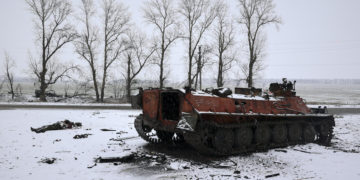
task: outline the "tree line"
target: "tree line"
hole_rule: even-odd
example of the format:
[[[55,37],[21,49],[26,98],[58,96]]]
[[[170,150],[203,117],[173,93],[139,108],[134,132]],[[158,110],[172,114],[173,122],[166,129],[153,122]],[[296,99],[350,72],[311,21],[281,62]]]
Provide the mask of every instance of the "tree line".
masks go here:
[[[35,56],[30,58],[31,69],[40,84],[40,101],[46,101],[46,89],[51,85],[57,83],[60,79],[69,77],[71,72],[84,70],[75,65],[62,63],[56,57],[64,47],[72,43],[75,48],[74,52],[87,64],[95,93],[97,102],[103,102],[109,75],[109,70],[116,61],[122,62],[120,71],[126,83],[126,91],[127,99],[130,100],[131,90],[139,73],[148,65],[152,64],[159,68],[152,68],[159,73],[158,87],[163,88],[171,67],[168,67],[169,55],[174,44],[178,41],[184,42],[186,48],[187,78],[186,86],[202,89],[202,75],[203,69],[210,61],[217,66],[217,87],[224,87],[228,71],[235,66],[235,62],[239,62],[239,52],[236,48],[236,38],[241,35],[247,48],[246,57],[240,67],[245,77],[240,79],[246,80],[248,87],[253,87],[253,79],[262,68],[262,62],[264,54],[265,34],[264,27],[271,24],[276,25],[281,23],[280,17],[276,15],[273,0],[237,0],[238,18],[230,13],[229,6],[226,1],[218,0],[148,0],[144,2],[143,17],[148,26],[153,28],[153,34],[150,38],[133,24],[129,9],[119,0],[82,0],[80,8],[74,11],[70,0],[25,0],[33,15],[35,32],[37,38],[36,47],[39,53]],[[12,79],[8,70],[7,76]],[[5,66],[9,70],[10,66]]]

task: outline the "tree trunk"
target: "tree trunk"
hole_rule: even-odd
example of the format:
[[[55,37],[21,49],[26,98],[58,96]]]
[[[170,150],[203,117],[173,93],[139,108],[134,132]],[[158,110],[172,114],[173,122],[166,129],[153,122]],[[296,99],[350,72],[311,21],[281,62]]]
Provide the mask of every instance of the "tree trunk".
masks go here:
[[[45,78],[43,74],[44,73],[41,73],[41,77],[40,88],[40,101],[44,102],[48,101],[46,99],[46,93],[45,95],[47,87],[47,86],[45,82]]]
[[[248,88],[252,88],[253,86],[253,67],[256,61],[256,59],[254,49],[254,43],[251,43],[250,39],[249,41],[249,50],[250,56],[249,63],[248,76],[247,78]]]
[[[101,95],[100,102],[104,102],[104,92],[105,94],[104,90],[106,85],[106,79],[107,73],[106,72],[106,68],[104,68],[103,75],[102,83],[101,90]]]
[[[160,64],[160,69],[159,84],[159,88],[162,89],[164,84],[162,83],[164,83],[163,80],[164,82],[163,73],[163,67],[164,55],[164,51],[162,51],[162,54]]]
[[[131,80],[129,79],[127,79],[126,85],[126,89],[127,93],[126,91],[127,97],[127,102],[130,103],[131,101]]]
[[[10,79],[12,77],[9,76],[9,80],[10,92],[12,96],[12,100],[14,100],[15,92],[14,93],[13,83],[13,79]]]
[[[200,91],[202,88],[202,71],[200,71],[199,80]]]
[[[197,74],[195,80],[195,87],[193,88],[197,89],[198,85],[197,87],[198,83],[198,78],[199,74]]]
[[[199,80],[200,82],[199,77],[202,69],[201,65],[202,67],[202,61],[201,50],[201,46],[199,46],[199,55],[197,65],[197,71],[196,80],[195,89],[197,89],[198,85]]]
[[[219,87],[223,87],[224,83],[223,85],[223,64],[222,55],[220,52],[219,59],[219,64],[218,71],[217,86]]]
[[[10,83],[10,90],[11,88],[10,92],[11,90],[12,99],[13,101],[15,94],[13,87],[13,82]]]
[[[48,101],[46,99],[45,91],[46,93],[47,86],[45,78],[46,72],[47,71],[46,66],[46,53],[45,36],[45,19],[42,19],[42,71],[38,74],[40,74],[40,101],[44,102]]]
[[[191,54],[192,50],[192,34],[190,31],[189,42],[189,47],[188,52],[189,50],[188,54],[189,58],[188,73],[188,86],[191,90],[192,84],[192,76],[191,78],[192,74],[192,52]]]
[[[248,83],[248,87],[250,88],[253,87],[253,68],[254,62],[250,61],[249,66],[249,70],[248,81],[247,79]]]
[[[100,100],[99,94],[98,85],[96,78],[96,71],[94,67],[90,67],[92,68],[92,73],[94,88],[96,96],[96,102],[99,102]]]
[[[165,54],[165,29],[163,29],[162,34],[161,50],[160,68],[160,75],[159,79],[160,77],[159,85],[160,89],[163,88],[164,83],[163,80],[164,82],[163,73],[164,60],[165,56],[164,58]]]
[[[131,74],[131,59],[130,55],[128,55],[127,68],[126,86],[127,101],[128,103],[131,102],[131,76],[130,78]]]
[[[106,83],[107,67],[108,53],[107,55],[108,51],[108,42],[107,40],[108,38],[106,33],[105,34],[104,40],[105,38],[104,47],[104,53],[103,74],[102,80],[101,93],[100,101],[103,102],[104,102],[104,93],[105,93],[104,91]],[[105,33],[106,31],[106,29],[105,27]]]

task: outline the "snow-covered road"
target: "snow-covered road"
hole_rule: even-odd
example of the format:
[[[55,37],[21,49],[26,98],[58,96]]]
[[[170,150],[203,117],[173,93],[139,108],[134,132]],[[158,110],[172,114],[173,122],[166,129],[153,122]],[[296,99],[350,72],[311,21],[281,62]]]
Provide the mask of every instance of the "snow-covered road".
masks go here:
[[[235,156],[224,158],[217,158],[205,157],[188,147],[175,147],[153,146],[148,144],[140,138],[136,138],[137,134],[133,126],[134,117],[141,112],[137,110],[66,110],[44,109],[16,109],[12,110],[0,110],[0,179],[133,179],[187,179],[191,178],[212,179],[265,179],[265,175],[280,174],[270,179],[360,179],[360,123],[360,115],[351,115],[337,116],[336,121],[335,135],[332,147],[325,147],[314,144],[303,145],[273,150],[267,152],[255,153],[245,156]],[[79,129],[52,131],[39,134],[30,131],[30,127],[38,127],[60,121],[65,119],[82,123],[83,127]],[[145,159],[127,163],[95,163],[95,159],[99,157],[118,157],[127,155],[133,153],[141,154]],[[39,162],[45,158],[57,158],[54,164],[48,164]],[[93,134],[84,139],[73,139],[76,134]],[[113,129],[117,131],[101,131],[101,129]],[[159,157],[167,157],[159,162]]]

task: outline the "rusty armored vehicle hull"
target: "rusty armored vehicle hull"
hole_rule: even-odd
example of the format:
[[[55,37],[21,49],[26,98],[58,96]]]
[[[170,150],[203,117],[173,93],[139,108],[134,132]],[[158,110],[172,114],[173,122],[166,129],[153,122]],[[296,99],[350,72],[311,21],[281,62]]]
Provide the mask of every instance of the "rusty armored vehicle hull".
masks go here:
[[[245,153],[298,144],[313,143],[317,143],[323,145],[329,145],[332,137],[332,132],[335,124],[333,115],[327,114],[326,107],[313,109],[307,107],[303,99],[297,96],[291,83],[284,82],[283,84],[276,83],[270,84],[270,90],[272,94],[263,93],[259,93],[258,89],[236,90],[244,94],[232,94],[230,90],[226,89],[220,89],[211,92],[195,91],[188,89],[150,89],[142,91],[139,95],[139,103],[142,108],[143,113],[135,119],[135,127],[140,136],[147,141],[151,143],[176,143],[185,142],[189,144],[201,153],[215,155],[225,155]]]

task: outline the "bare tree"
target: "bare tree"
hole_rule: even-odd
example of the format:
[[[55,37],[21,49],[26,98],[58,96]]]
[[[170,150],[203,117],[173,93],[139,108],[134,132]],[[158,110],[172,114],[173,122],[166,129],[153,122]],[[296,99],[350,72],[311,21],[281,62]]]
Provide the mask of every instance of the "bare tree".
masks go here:
[[[22,84],[17,84],[16,89],[15,87],[15,91],[17,95],[18,96],[22,96],[23,95],[22,91],[23,93],[23,89],[21,85]]]
[[[113,80],[110,85],[112,88],[114,96],[114,99],[121,99],[123,95],[122,94],[123,90],[124,92],[124,87],[123,82],[120,78],[120,80]]]
[[[194,79],[192,79],[192,81],[195,79],[195,89],[202,89],[202,73],[205,66],[208,65],[212,64],[208,55],[210,55],[213,50],[211,47],[212,46],[200,46],[199,44],[198,49],[198,55],[196,58],[196,62],[197,66],[196,73],[194,77]]]
[[[46,101],[45,92],[49,85],[54,84],[58,81],[57,80],[67,75],[68,71],[69,71],[75,68],[74,66],[62,66],[60,69],[60,65],[53,60],[56,53],[68,43],[74,40],[77,36],[73,28],[67,21],[68,17],[71,13],[71,6],[69,2],[65,0],[25,0],[29,6],[31,11],[35,16],[35,28],[37,32],[38,38],[40,44],[41,50],[40,60],[31,61],[32,70],[38,79],[40,83],[40,101]]]
[[[15,64],[14,60],[11,58],[7,52],[5,52],[5,60],[4,64],[5,70],[5,74],[7,81],[7,85],[9,92],[11,95],[11,96],[13,100],[15,95],[14,86],[14,76],[12,70],[13,67],[14,69]]]
[[[3,78],[1,79],[0,88],[0,95],[2,90],[2,89],[5,82],[5,78]]]
[[[130,17],[126,7],[121,3],[119,3],[114,0],[103,0],[102,6],[103,14],[103,25],[104,47],[103,56],[104,54],[103,65],[103,72],[101,90],[101,94],[100,101],[103,102],[104,100],[104,92],[106,85],[107,78],[109,67],[118,59],[125,49],[125,45],[122,41],[122,36],[128,29]]]
[[[64,84],[64,96],[65,98],[69,97],[69,95],[70,85],[68,81],[65,81]]]
[[[217,5],[216,17],[216,21],[214,31],[214,35],[215,43],[216,50],[215,55],[217,58],[218,71],[217,76],[217,87],[223,87],[225,82],[224,78],[227,71],[231,70],[232,64],[236,59],[234,51],[232,53],[232,48],[235,43],[235,35],[233,23],[232,19],[227,14],[229,9],[227,4],[223,2],[219,2]]]
[[[246,32],[249,57],[248,66],[246,69],[243,65],[242,69],[247,71],[246,76],[247,76],[246,80],[249,88],[253,86],[253,80],[255,71],[261,69],[261,64],[259,64],[262,56],[264,55],[264,51],[265,35],[263,32],[264,27],[272,24],[277,25],[281,23],[281,18],[275,14],[275,5],[273,4],[273,0],[239,0],[240,6],[240,16],[239,23],[244,26]]]
[[[131,98],[131,88],[136,77],[147,64],[152,57],[154,53],[157,49],[154,45],[150,47],[146,38],[142,33],[136,32],[129,32],[127,36],[127,46],[125,53],[125,65],[124,69],[126,70],[126,74],[123,73],[126,83],[126,93],[127,101],[130,102]]]
[[[194,57],[199,44],[203,37],[205,32],[207,31],[214,20],[215,16],[214,9],[211,5],[210,0],[181,0],[179,9],[180,13],[184,18],[184,22],[186,29],[184,29],[184,37],[187,41],[188,45],[187,49],[188,57],[188,86],[191,87],[193,80],[196,75],[197,74],[193,75],[192,69],[197,64],[193,62]]]
[[[164,66],[165,62],[166,54],[171,46],[175,41],[175,40],[179,38],[179,31],[178,22],[176,21],[177,15],[176,10],[174,6],[174,0],[152,0],[146,3],[146,8],[144,8],[145,15],[145,19],[150,23],[154,25],[157,32],[156,36],[155,41],[158,47],[157,53],[158,57],[156,64],[160,67],[159,84],[159,88],[163,88],[166,77],[164,77]]]
[[[98,102],[100,101],[100,97],[98,85],[97,75],[96,52],[98,42],[98,31],[96,27],[92,25],[91,20],[95,13],[94,3],[93,0],[82,0],[81,13],[80,21],[82,22],[84,26],[82,31],[79,36],[81,37],[75,42],[76,52],[83,59],[89,64],[94,88],[96,97],[96,101]]]

